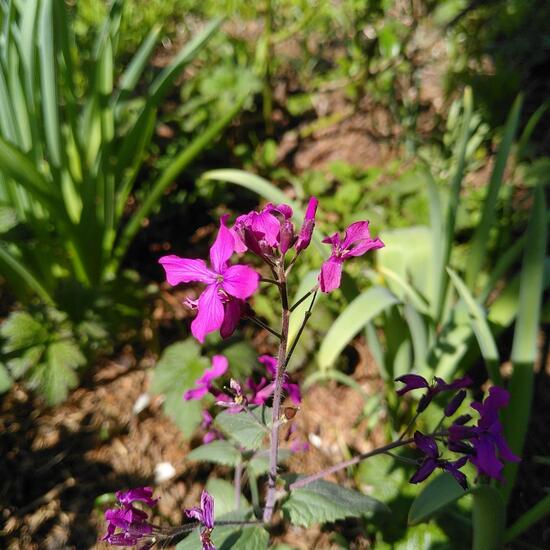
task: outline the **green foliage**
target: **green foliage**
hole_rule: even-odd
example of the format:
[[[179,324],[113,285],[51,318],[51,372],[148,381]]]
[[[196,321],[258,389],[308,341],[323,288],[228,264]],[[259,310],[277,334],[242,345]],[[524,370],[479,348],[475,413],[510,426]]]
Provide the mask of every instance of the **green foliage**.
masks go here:
[[[383,503],[371,497],[335,484],[321,480],[309,484],[302,488],[292,490],[289,497],[282,503],[282,510],[290,520],[292,524],[307,527],[316,524],[320,524],[350,517],[364,517],[371,518],[378,513],[385,513],[390,512]],[[291,480],[299,480],[299,476]]]
[[[505,511],[504,502],[499,491],[493,487],[486,485],[482,485],[472,490],[473,498],[473,508],[472,512],[473,518],[473,550],[495,550],[499,548],[504,534],[505,522]]]
[[[175,422],[182,431],[185,437],[190,437],[201,421],[201,403],[193,400],[187,401],[183,399],[183,392],[195,386],[195,382],[209,365],[208,360],[200,355],[200,346],[190,338],[184,341],[174,344],[165,349],[156,366],[151,390],[155,393],[162,394],[166,397],[163,404],[164,412]]]
[[[234,467],[241,461],[241,454],[235,446],[234,444],[224,440],[215,440],[210,443],[197,447],[187,455],[187,460],[210,462]]]
[[[268,407],[260,406],[250,410],[250,414],[244,411],[237,413],[231,413],[227,411],[222,412],[215,417],[215,425],[224,433],[233,439],[243,447],[248,450],[256,450],[261,447],[263,440],[267,433],[271,422],[272,410]]]

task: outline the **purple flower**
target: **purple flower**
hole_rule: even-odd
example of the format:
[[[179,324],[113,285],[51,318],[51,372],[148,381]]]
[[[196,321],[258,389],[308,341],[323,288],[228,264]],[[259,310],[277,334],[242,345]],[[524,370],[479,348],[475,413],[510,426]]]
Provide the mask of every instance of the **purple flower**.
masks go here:
[[[201,496],[201,506],[185,510],[187,517],[198,520],[201,525],[200,534],[200,538],[202,546],[202,550],[216,550],[216,549],[210,538],[211,533],[214,527],[214,501],[207,491],[203,489]]]
[[[295,244],[295,249],[297,254],[308,247],[310,243],[315,225],[315,216],[318,204],[317,198],[311,197],[308,204],[302,226]]]
[[[107,532],[102,539],[112,545],[117,546],[133,546],[141,542],[146,543],[141,549],[150,548],[154,542],[152,535],[157,530],[154,526],[148,523],[148,514],[142,510],[134,507],[132,502],[142,502],[148,506],[153,507],[159,499],[152,499],[152,489],[148,487],[143,487],[129,490],[125,492],[119,491],[115,494],[121,507],[106,510],[105,517],[108,523]],[[116,532],[117,528],[121,531]]]
[[[173,286],[180,283],[199,282],[207,285],[198,300],[196,306],[198,313],[191,326],[191,333],[203,344],[206,334],[220,329],[222,336],[229,336],[235,328],[241,313],[242,301],[250,297],[257,289],[259,282],[259,276],[257,272],[245,265],[229,265],[229,260],[235,249],[235,239],[231,231],[226,227],[225,222],[228,216],[226,215],[220,218],[220,228],[216,239],[210,250],[211,270],[202,259],[181,258],[174,255],[163,256],[158,262],[165,268],[168,283]]]
[[[282,388],[286,391],[292,402],[296,405],[300,404],[301,400],[301,392],[298,385],[290,382],[287,373],[284,373]],[[264,404],[274,391],[275,389],[275,382],[272,382],[257,391],[251,401],[256,404]],[[277,359],[268,355],[263,355],[258,357],[258,361],[265,366],[272,378],[276,378],[277,370]]]
[[[494,386],[489,389],[489,395],[482,403],[474,402],[471,406],[479,413],[480,417],[476,426],[466,426],[461,423],[455,422],[449,429],[449,447],[457,450],[462,448],[462,452],[468,452],[470,460],[480,473],[501,481],[503,465],[502,461],[516,462],[521,459],[513,454],[503,436],[503,429],[499,419],[499,410],[509,404],[509,393],[503,388]]]
[[[465,490],[467,489],[467,481],[466,477],[460,470],[467,462],[467,457],[463,457],[455,461],[450,461],[442,459],[437,446],[435,439],[425,435],[417,430],[414,435],[414,440],[418,449],[424,453],[424,458],[415,474],[410,478],[410,483],[418,483],[423,481],[429,477],[437,467],[450,473]]]
[[[343,239],[336,233],[329,237],[325,238],[322,242],[332,246],[331,256],[322,265],[319,277],[320,288],[322,292],[328,293],[340,286],[343,262],[349,258],[361,256],[370,250],[382,248],[385,244],[378,238],[371,240],[368,221],[362,221],[351,224],[346,230]]]
[[[196,387],[185,392],[184,397],[185,400],[196,400],[200,399],[212,389],[212,381],[217,378],[221,377],[228,369],[228,362],[227,358],[221,355],[215,355],[212,359],[212,364],[211,368],[205,370],[204,374],[196,381]]]
[[[417,409],[418,413],[424,411],[436,395],[442,392],[462,389],[467,387],[472,384],[472,380],[467,376],[456,380],[448,384],[442,378],[435,377],[433,384],[429,384],[427,380],[420,375],[412,374],[407,374],[394,379],[397,381],[402,382],[406,385],[397,391],[397,395],[401,396],[415,389],[426,388],[427,392],[420,400]],[[460,404],[453,401],[449,405],[449,411],[452,411],[452,406],[456,405],[455,409],[449,416],[454,413]]]
[[[216,429],[212,427],[213,423],[213,418],[207,410],[202,410],[202,417],[201,428],[206,432],[202,440],[205,445],[215,440],[224,439],[222,434]]]

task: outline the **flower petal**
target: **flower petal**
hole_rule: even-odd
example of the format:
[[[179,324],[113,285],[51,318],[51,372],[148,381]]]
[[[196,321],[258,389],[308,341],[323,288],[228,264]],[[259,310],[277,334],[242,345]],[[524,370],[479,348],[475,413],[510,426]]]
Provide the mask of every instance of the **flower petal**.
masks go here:
[[[414,440],[417,447],[419,449],[426,455],[431,458],[438,458],[439,454],[438,448],[435,440],[431,437],[425,435],[418,431],[414,432]]]
[[[321,271],[319,277],[319,282],[321,291],[327,293],[339,288],[341,282],[342,264],[342,260],[332,257],[322,264]]]
[[[193,507],[193,508],[185,510],[185,514],[187,517],[195,519],[202,523],[203,523],[203,513],[202,509],[197,507]]]
[[[249,298],[257,290],[259,283],[259,275],[256,271],[249,267],[244,265],[235,265],[226,269],[223,273],[223,281],[221,285],[224,291],[231,296],[241,299]]]
[[[186,400],[198,400],[208,393],[208,387],[205,385],[201,385],[186,391],[182,397]]]
[[[277,368],[277,359],[274,357],[266,354],[258,357],[258,362],[265,366],[266,370],[274,377],[276,376]]]
[[[428,388],[429,384],[426,379],[419,375],[413,374],[407,374],[399,377],[394,380],[405,384],[406,385],[395,393],[400,396],[412,390],[422,388]]]
[[[227,227],[225,223],[229,215],[223,215],[220,219],[220,227],[216,238],[210,250],[210,260],[215,272],[219,274],[225,269],[228,261],[235,249],[235,240],[233,234]]]
[[[214,355],[212,358],[212,366],[208,369],[206,369],[203,375],[199,380],[200,383],[204,384],[209,386],[213,380],[222,376],[228,369],[228,361],[226,357],[222,355]]]
[[[204,526],[210,529],[214,528],[214,500],[210,494],[205,490],[203,490],[201,496],[201,508],[203,512],[203,518],[202,522]]]
[[[224,310],[222,302],[218,292],[218,285],[212,284],[207,287],[200,296],[198,306],[198,314],[191,325],[191,331],[193,335],[199,342],[203,343],[206,334],[217,330],[222,326],[224,315]]]
[[[414,475],[410,478],[409,482],[414,484],[419,483],[423,481],[430,476],[435,469],[437,465],[437,460],[430,458],[426,458],[422,463]]]
[[[301,402],[301,392],[298,384],[286,382],[283,384],[283,388],[287,393],[292,402],[296,405],[299,405]]]
[[[210,284],[215,281],[215,273],[208,269],[203,259],[196,259],[182,258],[175,255],[168,255],[160,258],[159,262],[163,267],[166,273],[166,277],[169,284],[174,286],[180,283],[185,283],[195,281]]]
[[[485,474],[497,480],[501,480],[503,464],[498,460],[493,442],[487,436],[483,436],[473,441],[473,445],[476,451],[476,455],[471,458],[471,462],[476,466],[480,474]]]
[[[242,302],[237,299],[230,299],[224,303],[224,317],[222,325],[220,328],[220,334],[224,339],[230,337],[236,329],[240,321],[242,309]]]
[[[318,201],[315,197],[311,197],[307,207],[304,219],[295,247],[297,254],[309,246],[315,225],[315,217]]]

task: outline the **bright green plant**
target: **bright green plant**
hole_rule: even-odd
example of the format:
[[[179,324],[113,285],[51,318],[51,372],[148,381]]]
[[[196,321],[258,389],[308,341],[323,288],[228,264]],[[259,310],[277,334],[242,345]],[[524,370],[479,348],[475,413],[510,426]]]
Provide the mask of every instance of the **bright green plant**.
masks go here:
[[[69,314],[69,321],[82,322],[90,310],[105,320],[126,301],[120,266],[131,242],[170,184],[220,133],[242,108],[247,92],[241,88],[231,104],[213,121],[207,121],[184,149],[177,152],[147,189],[141,204],[131,213],[125,213],[125,205],[135,186],[153,136],[158,109],[186,65],[193,60],[219,28],[220,20],[212,21],[177,53],[171,62],[148,83],[142,95],[136,97],[134,91],[143,75],[160,35],[159,27],[153,28],[118,79],[115,60],[124,1],[115,1],[97,35],[92,52],[91,72],[85,75],[82,93],[74,81],[81,68],[69,14],[63,2],[44,0],[15,3],[2,0],[2,42],[0,66],[0,204],[3,219],[0,246],[0,270],[24,304],[37,297],[48,307]]]

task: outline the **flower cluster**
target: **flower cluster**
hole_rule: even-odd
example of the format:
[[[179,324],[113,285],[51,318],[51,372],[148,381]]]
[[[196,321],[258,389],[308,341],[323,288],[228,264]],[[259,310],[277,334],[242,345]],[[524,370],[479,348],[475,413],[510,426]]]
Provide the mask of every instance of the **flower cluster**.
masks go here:
[[[201,506],[185,510],[187,517],[198,520],[200,524],[200,539],[202,547],[202,550],[216,550],[216,548],[212,542],[210,537],[214,526],[214,501],[211,495],[205,490],[203,490],[201,496]]]
[[[117,546],[133,546],[139,543],[143,543],[142,550],[151,548],[155,541],[154,535],[156,528],[148,522],[148,514],[144,511],[135,507],[133,502],[141,502],[150,507],[154,507],[158,499],[152,499],[153,490],[149,487],[140,487],[125,492],[121,491],[116,492],[116,497],[119,503],[119,507],[106,510],[105,514],[105,518],[108,523],[107,532],[102,539],[112,545]]]
[[[473,418],[469,415],[462,415],[455,419],[448,430],[429,436],[416,431],[414,435],[414,441],[418,450],[424,455],[417,470],[410,480],[411,483],[418,483],[425,480],[437,468],[449,472],[463,488],[467,488],[466,476],[460,470],[469,460],[476,468],[478,473],[502,481],[503,461],[515,462],[520,460],[509,448],[503,436],[503,429],[498,416],[499,410],[508,404],[510,394],[504,389],[493,385],[489,390],[489,395],[482,403],[474,402],[470,406],[480,414],[476,426],[465,425]],[[456,392],[443,411],[445,417],[450,417],[456,413],[466,396],[465,388],[471,384],[471,380],[467,377],[456,380],[448,384],[440,378],[436,378],[432,384],[419,375],[409,374],[396,379],[406,385],[396,393],[402,395],[417,388],[427,390],[420,400],[417,409],[417,414],[425,410],[434,397],[441,392],[452,391]],[[449,451],[461,455],[457,460],[444,459],[441,455],[435,435],[439,439],[446,438],[446,444]]]
[[[210,251],[210,268],[203,259],[183,258],[173,255],[162,256],[159,261],[166,273],[167,282],[171,285],[194,282],[207,285],[197,300],[185,299],[184,304],[196,311],[197,315],[191,325],[191,332],[202,344],[207,334],[219,330],[222,337],[226,338],[232,335],[242,317],[247,317],[250,311],[247,301],[256,291],[259,285],[260,275],[250,266],[240,264],[230,265],[230,259],[233,253],[252,252],[273,268],[284,264],[287,251],[295,250],[291,265],[300,253],[308,247],[312,239],[318,202],[314,196],[309,201],[300,231],[296,233],[292,219],[294,210],[287,204],[276,205],[269,203],[260,211],[252,211],[237,218],[232,228],[227,227],[227,215],[221,216],[219,231]],[[346,260],[385,246],[379,238],[371,239],[368,221],[360,221],[350,225],[342,238],[336,233],[322,241],[332,246],[330,257],[322,264],[318,280],[320,291],[327,293],[340,287],[343,264]]]

